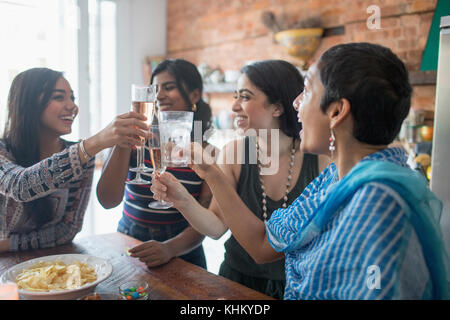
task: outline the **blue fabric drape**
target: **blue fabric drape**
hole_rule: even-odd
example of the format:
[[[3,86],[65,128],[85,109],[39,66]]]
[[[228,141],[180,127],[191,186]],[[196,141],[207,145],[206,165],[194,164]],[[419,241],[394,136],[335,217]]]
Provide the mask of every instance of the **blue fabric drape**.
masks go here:
[[[406,214],[419,239],[431,278],[433,290],[433,299],[449,299],[449,260],[445,247],[439,223],[442,207],[442,203],[430,190],[424,177],[419,173],[390,162],[367,160],[359,163],[340,181],[332,185],[310,221],[297,231],[295,236],[290,243],[283,243],[284,247],[282,251],[286,252],[301,247],[313,238],[321,233],[333,215],[345,206],[350,200],[355,192],[365,184],[372,182],[377,182],[387,185],[398,193],[407,204]]]

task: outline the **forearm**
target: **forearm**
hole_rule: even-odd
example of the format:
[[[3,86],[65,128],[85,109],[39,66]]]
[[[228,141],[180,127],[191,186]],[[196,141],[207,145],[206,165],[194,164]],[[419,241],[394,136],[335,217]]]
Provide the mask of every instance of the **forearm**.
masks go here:
[[[57,189],[66,187],[71,181],[79,179],[87,167],[82,165],[78,152],[78,144],[70,146],[62,151],[29,167],[25,168],[12,161],[3,151],[0,155],[0,193],[13,199],[18,202],[28,202],[48,195]]]
[[[53,215],[54,218],[47,224],[30,232],[18,232],[14,231],[9,233],[10,245],[10,251],[16,251],[34,249],[40,249],[52,247],[70,242],[82,228],[84,216],[89,202],[94,169],[92,168],[85,173],[80,182],[80,186],[73,186],[78,189],[75,196],[66,189],[58,190],[51,195],[51,201],[54,205],[52,209],[54,210]],[[72,201],[72,206],[67,207],[68,201]]]
[[[167,240],[163,243],[168,246],[170,252],[173,257],[177,257],[188,253],[200,245],[201,245],[205,235],[201,235],[190,226],[189,225],[186,229],[176,236],[172,238]]]
[[[69,243],[81,229],[81,225],[72,224],[72,223],[61,222],[55,225],[27,233],[10,233],[10,251],[23,251],[32,249],[33,250],[49,248],[64,244]]]
[[[91,157],[95,156],[98,153],[108,147],[101,140],[99,136],[99,134],[97,134],[84,140],[83,143],[85,152]],[[81,143],[79,144],[79,148],[78,150],[80,158],[83,164],[88,160],[82,152]]]
[[[123,198],[125,183],[127,177],[130,157],[131,153],[131,149],[122,148],[115,146],[112,151],[108,159],[106,160],[102,174],[97,185],[97,197],[102,206],[107,209],[115,207],[120,204]]]
[[[177,208],[183,215],[188,221],[192,227],[200,233],[214,239],[218,239],[227,231],[227,227],[219,217],[212,211],[204,207],[191,196],[190,195],[176,206]]]
[[[264,223],[248,208],[233,188],[229,183],[224,183],[226,180],[225,176],[219,167],[213,166],[205,179],[209,186],[220,209],[225,223],[231,231],[233,235],[238,241],[257,263],[265,263],[273,261],[283,257],[283,254],[277,253],[270,245],[267,239],[265,227]]]

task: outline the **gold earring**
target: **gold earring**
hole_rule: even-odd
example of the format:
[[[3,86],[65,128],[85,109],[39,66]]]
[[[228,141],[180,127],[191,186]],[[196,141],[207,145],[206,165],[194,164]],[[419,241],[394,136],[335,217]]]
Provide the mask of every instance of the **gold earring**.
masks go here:
[[[194,103],[192,106],[192,111],[195,112],[197,111],[197,105]]]

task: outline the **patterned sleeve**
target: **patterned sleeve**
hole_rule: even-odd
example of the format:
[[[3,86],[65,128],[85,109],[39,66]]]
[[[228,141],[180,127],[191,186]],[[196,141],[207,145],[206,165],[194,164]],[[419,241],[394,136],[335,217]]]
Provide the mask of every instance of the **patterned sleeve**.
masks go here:
[[[69,183],[68,188],[76,188],[76,193],[67,200],[67,193],[61,192],[61,198],[66,197],[62,203],[61,214],[61,218],[47,224],[41,228],[27,233],[12,233],[9,235],[10,241],[10,251],[15,251],[33,249],[39,249],[53,247],[57,245],[61,245],[72,241],[76,234],[81,230],[91,191],[95,162],[95,157],[85,164],[83,174],[80,178],[80,180],[73,183]],[[67,201],[72,204],[66,207]],[[59,190],[55,192],[58,196],[58,192],[63,190]]]
[[[356,192],[352,199],[337,218],[330,224],[338,224],[329,228],[337,230],[326,249],[322,251],[316,263],[317,267],[311,265],[313,288],[325,295],[316,298],[323,299],[401,299],[414,292],[423,292],[426,275],[426,268],[421,257],[421,251],[416,245],[412,245],[414,241],[414,236],[404,210],[405,203],[396,192],[384,185],[376,183],[370,183]],[[409,256],[413,259],[409,261],[404,258]],[[415,296],[414,299],[421,299],[421,296]],[[415,286],[423,288],[415,290]]]
[[[19,202],[28,202],[46,196],[56,190],[66,186],[72,179],[76,180],[80,178],[83,172],[83,167],[80,160],[78,150],[78,144],[74,144],[60,152],[52,156],[41,161],[30,167],[25,168],[15,163],[12,159],[11,154],[7,151],[3,141],[0,145],[0,194],[11,198]]]
[[[93,176],[95,157],[82,166],[78,151],[78,144],[72,144],[62,151],[30,167],[25,168],[15,163],[12,155],[8,151],[4,142],[0,139],[0,202],[2,206],[0,210],[0,219],[3,224],[0,229],[2,237],[10,239],[10,251],[44,248],[67,242],[71,240],[81,228],[84,215],[89,198]],[[55,219],[44,225],[41,229],[35,230],[21,227],[27,219],[23,206],[25,202],[48,196],[53,200],[52,204],[57,208]]]

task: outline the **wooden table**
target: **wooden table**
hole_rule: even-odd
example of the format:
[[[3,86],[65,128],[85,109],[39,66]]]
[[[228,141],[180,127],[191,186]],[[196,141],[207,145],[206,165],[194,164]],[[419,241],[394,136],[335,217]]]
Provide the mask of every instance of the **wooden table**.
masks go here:
[[[126,248],[132,248],[142,242],[118,232],[108,234],[96,235],[78,239],[72,243],[52,248],[39,250],[0,254],[0,275],[10,267],[27,260],[48,255],[77,253],[86,254],[108,259],[114,268],[110,277],[97,286],[98,291],[117,291],[119,284],[131,279],[144,279],[149,285],[149,298],[153,300],[249,300],[273,300],[272,298],[225,278],[211,273],[199,267],[178,258],[174,258],[168,263],[159,267],[149,269],[146,265],[135,258],[129,257],[126,253]]]

